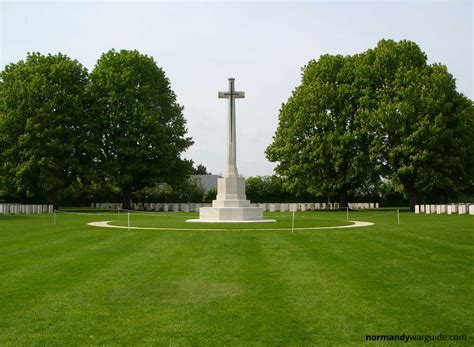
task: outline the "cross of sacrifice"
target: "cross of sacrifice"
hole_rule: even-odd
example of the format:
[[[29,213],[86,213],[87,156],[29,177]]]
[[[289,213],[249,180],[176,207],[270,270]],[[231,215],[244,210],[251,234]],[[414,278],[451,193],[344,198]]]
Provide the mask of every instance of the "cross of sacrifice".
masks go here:
[[[245,98],[245,93],[241,91],[235,91],[234,84],[235,78],[229,78],[229,90],[225,92],[218,92],[218,98],[225,98],[229,100],[228,125],[228,142],[227,163],[226,172],[224,173],[224,177],[238,177],[238,172],[236,162],[236,131],[235,108],[235,99],[241,98]]]

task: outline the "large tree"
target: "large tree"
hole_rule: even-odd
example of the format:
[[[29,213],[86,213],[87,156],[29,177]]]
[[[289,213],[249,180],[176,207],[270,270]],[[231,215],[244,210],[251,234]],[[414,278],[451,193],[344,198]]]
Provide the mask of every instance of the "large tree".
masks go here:
[[[426,56],[414,42],[406,41],[381,40],[376,47],[358,55],[344,57],[327,55],[309,63],[303,70],[302,84],[295,89],[287,103],[282,106],[279,117],[279,125],[272,144],[266,149],[269,160],[278,162],[275,172],[287,178],[289,188],[295,191],[305,189],[319,195],[337,194],[343,207],[347,201],[347,192],[375,182],[383,176],[403,186],[410,197],[411,207],[425,199],[444,201],[473,186],[474,148],[473,134],[474,110],[472,101],[456,91],[455,81],[445,66],[438,64],[428,65]]]
[[[171,90],[170,83],[163,70],[159,68],[153,58],[143,55],[136,51],[121,50],[120,51],[111,50],[101,56],[91,74],[89,94],[94,102],[92,111],[99,120],[100,126],[96,132],[100,135],[97,140],[102,153],[97,159],[100,175],[104,180],[112,182],[121,189],[124,209],[130,207],[132,192],[159,182],[171,182],[179,180],[192,172],[191,163],[181,159],[179,155],[193,143],[186,133],[185,120],[182,113],[183,109],[177,102],[175,93]]]
[[[386,176],[400,183],[409,194],[411,208],[427,199],[446,202],[471,184],[473,179],[474,149],[473,141],[474,135],[472,124],[474,115],[472,102],[456,91],[455,81],[445,66],[438,64],[428,65],[426,56],[415,43],[408,41],[395,42],[390,40],[381,40],[375,49],[366,52],[366,59],[370,61],[374,75],[374,83],[377,106],[372,116],[373,131],[377,135],[371,150],[375,157],[378,153],[378,161]]]
[[[279,116],[279,124],[272,144],[265,150],[269,161],[278,162],[275,172],[284,177],[287,188],[296,194],[306,191],[319,196],[337,196],[342,207],[348,204],[348,192],[365,184],[369,184],[377,178],[369,157],[370,133],[365,130],[365,120],[368,114],[358,104],[367,99],[365,89],[355,87],[366,80],[357,74],[358,57],[324,55],[317,61],[311,61],[303,69],[301,85],[296,88],[286,103],[282,105]]]
[[[25,60],[6,66],[0,75],[0,189],[3,193],[48,200],[52,204],[56,204],[58,192],[67,187],[76,179],[88,161],[86,121],[83,110],[83,97],[88,78],[87,71],[80,63],[61,54],[44,56],[38,53],[31,53]]]

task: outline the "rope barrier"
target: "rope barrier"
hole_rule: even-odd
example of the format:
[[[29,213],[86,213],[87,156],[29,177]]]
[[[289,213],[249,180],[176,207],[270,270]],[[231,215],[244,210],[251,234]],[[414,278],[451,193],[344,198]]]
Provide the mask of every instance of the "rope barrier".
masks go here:
[[[370,218],[386,215],[391,214],[398,213],[398,211],[389,211],[387,212],[374,215],[364,216],[357,216],[357,218]],[[360,212],[364,212],[368,213],[370,211],[362,211]]]

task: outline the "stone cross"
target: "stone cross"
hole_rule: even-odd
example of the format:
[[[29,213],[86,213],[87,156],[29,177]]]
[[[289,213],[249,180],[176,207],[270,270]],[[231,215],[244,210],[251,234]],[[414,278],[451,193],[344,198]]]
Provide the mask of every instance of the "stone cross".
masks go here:
[[[226,170],[223,177],[238,177],[238,172],[236,162],[236,131],[235,108],[235,98],[245,98],[245,93],[241,91],[235,91],[234,86],[234,78],[229,78],[229,90],[225,92],[218,92],[218,98],[225,98],[229,100],[228,127],[228,142],[227,163]]]

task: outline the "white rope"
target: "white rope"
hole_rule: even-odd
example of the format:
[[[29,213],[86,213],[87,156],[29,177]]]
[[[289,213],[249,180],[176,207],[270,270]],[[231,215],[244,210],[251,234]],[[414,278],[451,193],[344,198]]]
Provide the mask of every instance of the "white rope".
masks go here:
[[[385,213],[375,214],[377,215],[361,216],[356,216],[359,218],[371,218],[385,215],[397,213],[397,211],[389,211]]]

